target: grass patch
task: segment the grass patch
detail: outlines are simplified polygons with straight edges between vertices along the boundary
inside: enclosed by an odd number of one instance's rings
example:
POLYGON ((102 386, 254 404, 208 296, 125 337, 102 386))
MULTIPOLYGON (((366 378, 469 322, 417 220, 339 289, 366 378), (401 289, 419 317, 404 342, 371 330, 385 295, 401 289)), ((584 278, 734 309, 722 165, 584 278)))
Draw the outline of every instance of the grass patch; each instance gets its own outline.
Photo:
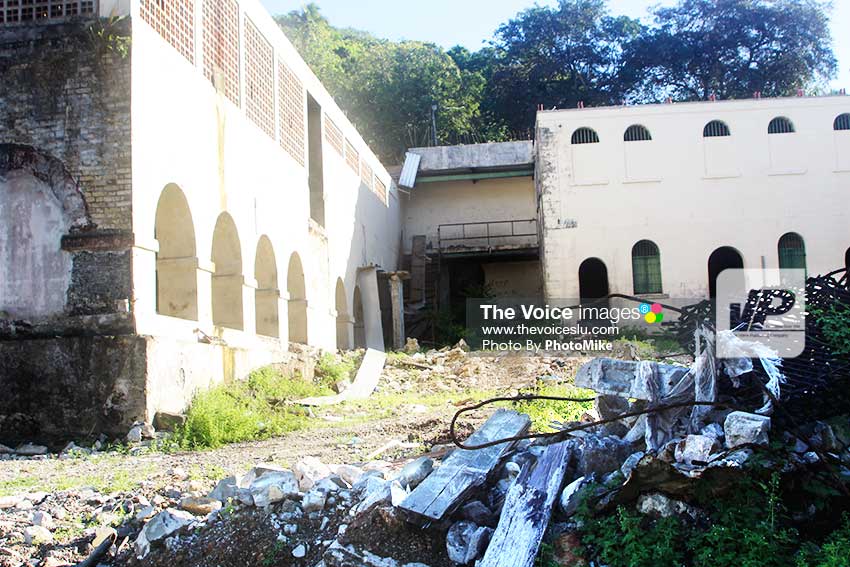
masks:
POLYGON ((357 367, 361 358, 353 353, 348 353, 341 355, 330 353, 324 353, 316 363, 315 370, 316 383, 321 387, 333 390, 338 383, 343 382, 352 382, 357 367))
MULTIPOLYGON (((593 408, 593 401, 582 402, 547 400, 535 400, 513 404, 517 411, 528 414, 532 421, 531 432, 551 432, 556 430, 550 426, 553 421, 565 422, 570 421, 577 421, 583 413, 593 408)), ((593 398, 594 394, 591 390, 583 389, 570 384, 557 384, 551 385, 540 382, 536 390, 523 393, 547 396, 582 398, 593 398)))
POLYGON ((287 403, 303 397, 329 395, 334 392, 327 386, 315 384, 297 377, 286 377, 269 366, 251 373, 247 380, 218 385, 195 396, 187 412, 186 424, 175 433, 175 438, 181 447, 189 449, 215 448, 225 444, 251 440, 264 439, 306 427, 310 421, 306 409, 287 403))

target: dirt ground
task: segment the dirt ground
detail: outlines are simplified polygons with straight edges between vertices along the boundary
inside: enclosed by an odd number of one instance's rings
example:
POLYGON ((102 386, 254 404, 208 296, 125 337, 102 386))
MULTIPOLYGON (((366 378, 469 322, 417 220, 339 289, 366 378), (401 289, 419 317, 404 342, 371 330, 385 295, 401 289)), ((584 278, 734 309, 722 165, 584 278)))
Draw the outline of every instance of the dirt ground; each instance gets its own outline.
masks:
MULTIPOLYGON (((60 459, 55 457, 0 461, 0 485, 8 495, 18 485, 20 494, 42 496, 41 490, 64 504, 69 517, 58 520, 55 542, 31 547, 20 541, 23 513, 14 514, 0 509, 0 565, 17 565, 16 558, 41 567, 61 566, 82 560, 92 550, 89 544, 98 525, 112 518, 102 510, 108 506, 83 503, 88 486, 111 499, 107 502, 129 502, 130 515, 139 508, 139 498, 148 499, 191 491, 207 493, 219 479, 231 474, 240 475, 256 464, 266 462, 288 467, 307 456, 315 457, 326 463, 365 465, 371 461, 379 461, 391 470, 426 452, 438 457, 450 443, 449 424, 455 411, 486 393, 504 395, 534 386, 541 379, 571 380, 582 359, 519 356, 499 357, 444 353, 428 360, 402 357, 388 361, 375 396, 386 406, 375 415, 358 406, 315 409, 317 419, 314 427, 267 440, 228 445, 214 450, 170 453, 155 452, 137 455, 109 452, 80 458, 60 459)), ((321 545, 310 546, 307 556, 295 560, 288 551, 281 555, 277 532, 259 510, 242 510, 234 522, 217 522, 195 536, 197 545, 177 550, 158 550, 139 564, 179 566, 234 565, 314 565, 320 558, 321 545)), ((495 410, 486 408, 466 414, 459 424, 459 434, 467 436, 495 410)), ((125 564, 131 557, 132 534, 114 564, 125 564)), ((332 517, 321 533, 328 534, 343 520, 332 517)), ((315 521, 303 517, 303 530, 316 530, 315 521)))

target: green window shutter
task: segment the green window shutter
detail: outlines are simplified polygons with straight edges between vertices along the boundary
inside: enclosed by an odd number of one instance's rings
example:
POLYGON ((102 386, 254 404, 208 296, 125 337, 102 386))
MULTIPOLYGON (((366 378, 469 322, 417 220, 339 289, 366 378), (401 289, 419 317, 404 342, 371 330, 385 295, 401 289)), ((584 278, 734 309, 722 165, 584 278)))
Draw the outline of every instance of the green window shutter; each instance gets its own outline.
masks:
POLYGON ((804 242, 801 236, 795 233, 787 233, 780 238, 778 246, 779 262, 780 269, 801 269, 806 270, 806 255, 804 242))
POLYGON ((657 246, 650 241, 640 241, 633 247, 632 254, 632 259, 634 292, 636 295, 647 294, 658 294, 663 292, 660 264, 660 255, 657 246))

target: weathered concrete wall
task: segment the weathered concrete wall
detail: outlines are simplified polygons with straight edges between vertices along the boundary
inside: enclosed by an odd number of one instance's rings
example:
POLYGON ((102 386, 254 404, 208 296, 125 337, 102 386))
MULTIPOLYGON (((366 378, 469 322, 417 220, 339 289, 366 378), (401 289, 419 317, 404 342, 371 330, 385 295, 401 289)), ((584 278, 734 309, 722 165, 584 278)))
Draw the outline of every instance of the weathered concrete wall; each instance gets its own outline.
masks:
POLYGON ((0 382, 3 394, 0 398, 0 442, 10 443, 22 439, 66 439, 70 436, 102 431, 117 435, 124 434, 133 421, 145 417, 145 395, 146 343, 144 338, 95 336, 35 339, 15 341, 0 341, 0 382))
POLYGON ((587 258, 600 258, 606 265, 611 293, 633 294, 631 247, 645 238, 659 246, 664 295, 674 298, 702 298, 708 295, 708 258, 717 247, 732 246, 740 252, 746 268, 778 268, 778 239, 785 233, 796 232, 804 238, 809 273, 821 273, 843 266, 845 250, 850 246, 848 197, 850 174, 835 161, 849 132, 832 131, 835 117, 850 110, 850 97, 830 97, 771 99, 554 111, 538 113, 536 183, 541 203, 542 253, 547 298, 578 298, 579 292, 578 266, 587 258), (723 120, 731 129, 731 137, 703 138, 703 127, 711 120, 723 120), (768 135, 768 123, 780 115, 792 120, 796 133, 768 135), (572 133, 582 126, 596 130, 600 143, 571 145, 572 133), (624 132, 634 124, 644 125, 652 135, 652 141, 624 142, 624 132))
MULTIPOLYGON (((529 177, 470 181, 455 181, 419 183, 411 192, 405 212, 404 239, 404 249, 407 254, 411 253, 412 236, 426 235, 428 248, 437 249, 437 228, 441 224, 535 219, 537 215, 533 180, 529 177)), ((528 225, 517 225, 517 231, 528 231, 528 225)))
POLYGON ((409 152, 419 154, 421 158, 419 168, 420 173, 437 173, 476 168, 507 168, 521 166, 530 166, 534 163, 533 146, 533 141, 517 141, 462 145, 413 148, 409 148, 409 152))
POLYGON ((542 296, 542 280, 539 261, 519 261, 517 262, 500 262, 483 264, 485 283, 492 292, 498 297, 529 298, 537 298, 542 296))
MULTIPOLYGON (((30 145, 62 162, 82 188, 92 221, 101 229, 129 229, 131 221, 130 88, 130 57, 122 58, 107 41, 96 37, 99 23, 84 22, 46 25, 12 26, 0 30, 0 142, 30 145)), ((108 32, 117 35, 130 33, 125 22, 108 32)))

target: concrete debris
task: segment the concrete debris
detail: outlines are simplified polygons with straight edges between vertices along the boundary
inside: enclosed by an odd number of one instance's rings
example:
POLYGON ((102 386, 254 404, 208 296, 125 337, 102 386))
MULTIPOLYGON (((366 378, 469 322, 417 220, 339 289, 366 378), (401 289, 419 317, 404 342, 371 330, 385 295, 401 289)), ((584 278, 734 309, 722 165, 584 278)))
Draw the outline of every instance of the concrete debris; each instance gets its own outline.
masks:
POLYGON ((446 541, 448 556, 454 562, 461 565, 468 565, 483 554, 493 532, 492 528, 482 527, 467 521, 461 521, 452 525, 447 534, 446 541))
POLYGON ((638 499, 637 504, 637 508, 640 513, 657 517, 666 517, 686 515, 695 520, 698 515, 698 511, 693 507, 683 502, 672 499, 661 493, 642 494, 638 499))
POLYGON ((39 525, 33 525, 24 529, 24 540, 27 545, 35 545, 43 543, 51 543, 53 540, 53 535, 49 529, 39 525))
POLYGON ((40 526, 48 530, 53 530, 55 526, 55 523, 52 516, 48 512, 39 510, 34 512, 32 516, 32 524, 36 526, 40 526))
POLYGON ((48 452, 48 447, 31 443, 25 443, 20 445, 15 449, 15 453, 19 455, 26 456, 35 456, 46 455, 48 452))
POLYGON ((317 481, 334 473, 330 468, 319 460, 313 457, 306 457, 294 465, 293 469, 299 488, 302 492, 306 492, 310 490, 317 481))
POLYGON ((409 462, 401 471, 396 479, 403 487, 408 487, 412 489, 416 488, 433 470, 433 460, 424 456, 409 462))
POLYGON ((580 498, 582 490, 591 483, 591 479, 585 476, 581 476, 569 483, 563 490, 559 500, 559 508, 562 514, 567 517, 572 516, 576 511, 580 503, 580 498))
POLYGON ((154 417, 153 424, 154 428, 158 431, 172 432, 185 424, 187 418, 186 415, 182 414, 163 412, 157 412, 154 417))
POLYGON ((417 339, 408 337, 405 344, 403 351, 407 354, 414 354, 420 352, 420 346, 417 339))
POLYGON ((200 516, 210 514, 221 509, 222 505, 221 501, 215 498, 195 496, 182 497, 179 504, 180 508, 191 513, 191 514, 200 516))
POLYGON ((685 438, 677 443, 675 449, 675 461, 689 465, 707 465, 718 439, 704 435, 687 435, 685 438))
POLYGON ((136 540, 134 546, 135 551, 138 558, 143 558, 149 553, 151 544, 163 540, 172 534, 185 527, 195 520, 194 516, 188 512, 181 510, 170 508, 159 513, 145 525, 136 540))
POLYGON ((251 483, 248 489, 253 499, 253 504, 258 507, 264 508, 270 505, 281 501, 288 498, 296 498, 299 494, 299 487, 294 474, 288 471, 270 471, 261 475, 251 483))
POLYGON ((739 411, 736 411, 729 414, 726 418, 724 424, 724 430, 726 441, 726 446, 731 449, 744 445, 766 445, 769 441, 768 436, 771 426, 771 418, 766 416, 739 411))
POLYGON ((323 510, 327 499, 325 491, 318 489, 312 489, 304 495, 301 506, 304 513, 317 512, 323 510))
POLYGON ((236 498, 237 494, 240 489, 237 480, 235 476, 229 476, 219 481, 213 491, 209 493, 208 497, 217 500, 222 503, 226 504, 230 500, 236 498))

